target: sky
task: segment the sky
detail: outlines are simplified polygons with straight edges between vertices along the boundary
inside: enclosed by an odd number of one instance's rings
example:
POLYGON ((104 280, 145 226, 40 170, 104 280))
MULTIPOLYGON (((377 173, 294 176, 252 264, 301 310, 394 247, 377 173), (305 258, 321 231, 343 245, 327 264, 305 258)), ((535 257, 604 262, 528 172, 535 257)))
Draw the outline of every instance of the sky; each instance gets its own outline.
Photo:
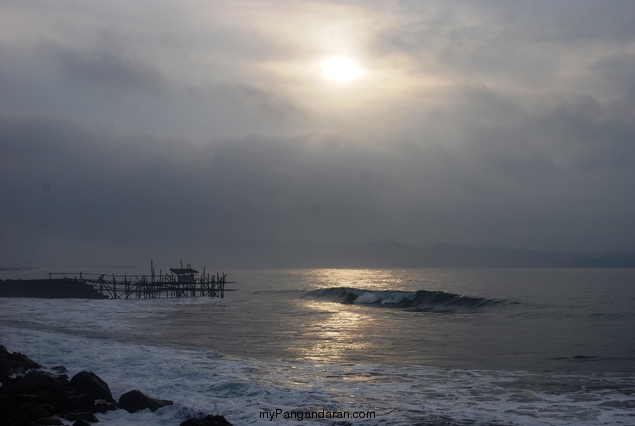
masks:
POLYGON ((94 262, 124 262, 130 258, 202 253, 213 244, 309 242, 348 243, 390 241, 417 246, 445 243, 552 251, 635 250, 635 1, 288 1, 142 0, 136 1, 2 0, 0 12, 0 266, 52 265, 94 262), (325 67, 333 57, 346 67, 330 73, 325 67))

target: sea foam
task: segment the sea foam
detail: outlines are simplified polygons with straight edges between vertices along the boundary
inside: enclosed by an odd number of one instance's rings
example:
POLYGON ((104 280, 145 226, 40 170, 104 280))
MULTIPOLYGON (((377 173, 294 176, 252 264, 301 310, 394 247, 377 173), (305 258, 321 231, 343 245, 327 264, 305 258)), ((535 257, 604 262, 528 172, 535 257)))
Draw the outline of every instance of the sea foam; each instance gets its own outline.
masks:
MULTIPOLYGON (((93 371, 109 383, 115 398, 132 389, 138 389, 154 397, 173 400, 175 404, 152 413, 147 410, 133 414, 120 410, 98 416, 102 425, 175 425, 188 417, 219 412, 234 424, 251 425, 271 424, 260 413, 277 409, 288 411, 298 410, 369 411, 377 413, 374 421, 347 419, 350 424, 461 424, 465 422, 484 424, 563 425, 627 424, 635 413, 635 404, 630 393, 635 386, 635 377, 605 373, 592 377, 572 375, 520 372, 443 369, 419 366, 395 368, 369 364, 329 364, 306 362, 266 362, 225 356, 215 352, 146 345, 0 326, 5 345, 11 350, 25 353, 46 366, 65 364, 71 375, 83 370, 93 371)), ((317 420, 303 420, 304 424, 326 424, 317 420)))

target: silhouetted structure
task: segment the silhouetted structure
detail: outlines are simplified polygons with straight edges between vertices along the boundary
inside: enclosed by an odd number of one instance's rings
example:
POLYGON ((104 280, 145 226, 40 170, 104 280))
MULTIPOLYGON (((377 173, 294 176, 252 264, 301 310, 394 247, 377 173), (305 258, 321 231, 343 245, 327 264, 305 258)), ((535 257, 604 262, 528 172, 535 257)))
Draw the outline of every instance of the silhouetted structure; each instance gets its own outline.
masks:
POLYGON ((137 298, 155 298, 194 297, 198 296, 219 297, 223 298, 225 291, 233 291, 229 289, 226 290, 225 285, 230 282, 226 281, 226 274, 205 274, 205 267, 202 274, 197 276, 199 272, 193 269, 189 264, 184 268, 182 264, 180 268, 169 268, 170 274, 160 272, 156 276, 152 260, 150 276, 142 275, 134 275, 98 274, 81 272, 77 273, 49 273, 49 277, 52 281, 56 275, 64 278, 74 280, 92 285, 99 293, 110 298, 122 299, 137 298))

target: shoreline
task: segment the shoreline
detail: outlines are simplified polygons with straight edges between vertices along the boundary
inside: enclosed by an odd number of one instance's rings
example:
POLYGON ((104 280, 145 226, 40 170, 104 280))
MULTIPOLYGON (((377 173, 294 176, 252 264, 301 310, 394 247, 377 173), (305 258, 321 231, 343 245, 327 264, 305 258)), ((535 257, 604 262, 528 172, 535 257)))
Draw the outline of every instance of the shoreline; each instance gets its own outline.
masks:
MULTIPOLYGON (((92 372, 82 371, 69 378, 67 368, 61 365, 46 368, 22 353, 9 351, 0 343, 0 424, 10 426, 66 425, 86 426, 100 421, 95 414, 104 414, 110 411, 123 410, 132 413, 148 409, 152 412, 166 406, 173 405, 172 401, 153 398, 136 389, 123 393, 118 400, 114 399, 108 384, 92 372)), ((179 426, 233 426, 221 415, 206 415, 202 414, 186 419, 179 426)))

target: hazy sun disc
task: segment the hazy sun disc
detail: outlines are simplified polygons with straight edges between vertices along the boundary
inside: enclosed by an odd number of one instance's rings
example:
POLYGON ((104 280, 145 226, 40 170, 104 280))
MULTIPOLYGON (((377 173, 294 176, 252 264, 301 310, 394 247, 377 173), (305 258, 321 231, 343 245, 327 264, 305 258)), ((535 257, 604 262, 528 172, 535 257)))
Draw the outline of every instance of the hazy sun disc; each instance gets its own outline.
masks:
POLYGON ((321 64, 324 76, 328 79, 337 81, 346 82, 358 79, 362 73, 361 69, 357 67, 356 63, 349 58, 341 56, 336 56, 324 60, 321 64))

